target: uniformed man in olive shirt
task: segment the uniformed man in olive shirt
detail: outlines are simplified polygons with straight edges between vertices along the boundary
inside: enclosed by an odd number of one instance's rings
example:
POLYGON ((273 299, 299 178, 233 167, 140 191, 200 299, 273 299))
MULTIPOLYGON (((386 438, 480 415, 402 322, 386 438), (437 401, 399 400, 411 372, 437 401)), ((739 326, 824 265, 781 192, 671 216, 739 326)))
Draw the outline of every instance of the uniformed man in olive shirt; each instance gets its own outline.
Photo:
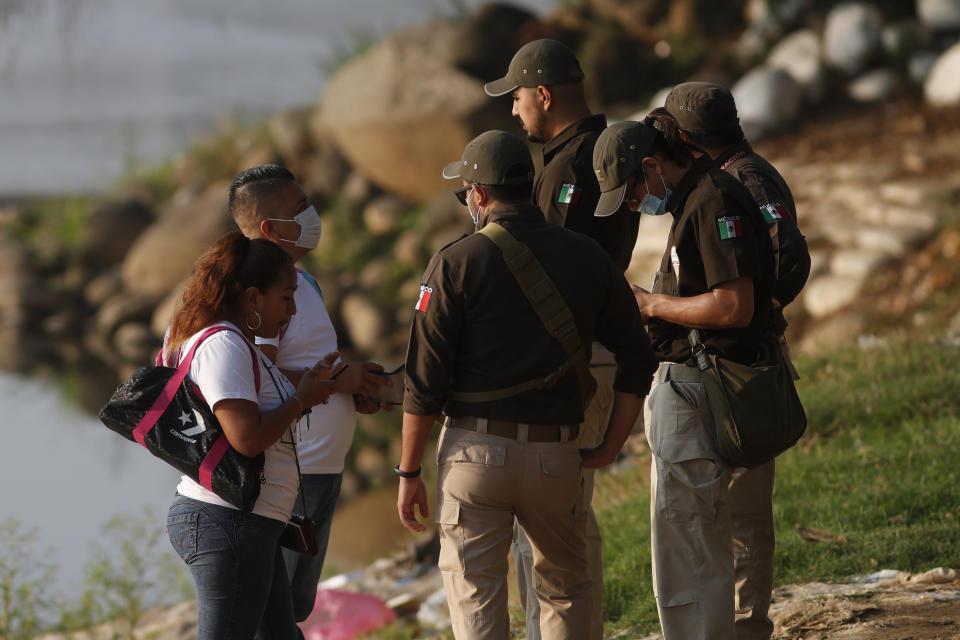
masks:
POLYGON ((447 416, 438 445, 439 485, 435 513, 441 535, 440 565, 456 638, 509 638, 506 575, 515 516, 534 543, 535 587, 542 610, 540 628, 544 638, 577 640, 587 637, 590 621, 591 582, 586 570, 585 507, 581 486, 581 467, 600 467, 614 460, 640 411, 655 365, 633 296, 619 269, 594 241, 547 222, 530 201, 533 167, 525 142, 509 133, 490 131, 468 143, 461 158, 444 168, 444 177, 461 180, 460 196, 479 231, 439 250, 425 270, 413 321, 407 359, 398 509, 402 524, 415 531, 425 530, 414 514, 428 515, 425 486, 418 472, 434 419, 441 412, 447 416), (579 451, 575 440, 584 409, 583 384, 587 352, 596 338, 616 356, 615 402, 604 442, 595 449, 579 451), (539 307, 531 304, 498 244, 485 235, 487 225, 499 225, 537 261, 553 286, 540 279, 531 298, 541 301, 555 291, 563 302, 549 317, 570 317, 557 334, 548 333, 539 307), (566 337, 574 331, 578 350, 571 359, 566 337))
MULTIPOLYGON (((582 80, 584 75, 575 54, 563 43, 548 38, 527 43, 516 52, 504 77, 484 85, 485 92, 490 96, 512 95, 512 111, 531 140, 542 143, 542 169, 537 173, 533 189, 533 200, 549 222, 589 236, 603 247, 622 271, 628 267, 637 236, 639 217, 624 208, 607 217, 599 218, 593 215, 600 193, 592 162, 594 144, 607 123, 603 114, 592 114, 585 100, 582 80)), ((587 410, 580 434, 580 446, 593 447, 600 441, 612 406, 614 366, 612 355, 597 343, 593 348, 591 373, 597 382, 598 390, 587 410)), ((591 634, 583 640, 602 640, 603 626, 602 597, 602 537, 591 506, 588 510, 587 533, 590 572, 595 586, 591 634)), ((526 612, 528 640, 537 640, 538 608, 531 586, 531 549, 519 527, 516 534, 515 555, 519 595, 526 612)), ((586 471, 584 488, 588 505, 592 504, 594 472, 586 471)))
MULTIPOLYGON (((688 82, 676 86, 666 98, 665 108, 677 121, 684 139, 711 157, 715 167, 727 171, 741 182, 756 200, 766 220, 774 251, 775 279, 773 305, 775 329, 788 358, 783 332, 787 324, 783 317, 783 308, 793 300, 805 284, 810 271, 810 259, 805 240, 798 227, 795 203, 788 185, 776 169, 752 149, 739 124, 734 98, 729 90, 719 85, 702 82, 688 82)), ((773 558, 775 542, 772 500, 776 462, 772 460, 751 470, 734 475, 728 487, 732 518, 736 583, 736 640, 769 640, 773 632, 773 624, 768 615, 773 583, 773 558)))
POLYGON ((625 203, 638 212, 654 214, 668 212, 674 217, 663 258, 651 292, 634 286, 638 306, 647 324, 654 352, 661 362, 656 385, 649 398, 650 419, 646 427, 653 457, 651 473, 651 539, 654 587, 664 640, 732 640, 736 637, 730 478, 737 473, 718 454, 712 434, 713 420, 703 384, 691 350, 689 329, 698 329, 707 350, 745 365, 756 361, 772 331, 770 308, 773 280, 773 255, 765 224, 750 193, 730 175, 713 167, 709 156, 693 157, 668 113, 652 113, 645 123, 621 122, 607 129, 596 144, 594 163, 602 189, 597 216, 616 210, 625 203))

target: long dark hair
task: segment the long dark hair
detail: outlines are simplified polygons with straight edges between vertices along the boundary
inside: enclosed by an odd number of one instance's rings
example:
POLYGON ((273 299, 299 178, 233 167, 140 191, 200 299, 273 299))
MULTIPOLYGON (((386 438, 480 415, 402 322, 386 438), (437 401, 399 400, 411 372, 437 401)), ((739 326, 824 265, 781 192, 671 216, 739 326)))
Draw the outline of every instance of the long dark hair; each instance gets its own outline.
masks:
POLYGON ((292 257, 284 250, 272 242, 262 239, 248 239, 240 231, 232 231, 220 237, 206 250, 194 264, 192 277, 186 286, 181 304, 173 316, 167 349, 171 351, 195 333, 217 321, 226 319, 237 312, 243 292, 252 285, 263 292, 279 280, 284 271, 294 269, 292 257))
POLYGON ((656 129, 662 133, 662 137, 658 136, 649 155, 660 153, 673 162, 684 167, 693 162, 694 158, 687 143, 681 137, 679 125, 674 116, 661 107, 653 110, 644 118, 643 123, 652 128, 656 129))

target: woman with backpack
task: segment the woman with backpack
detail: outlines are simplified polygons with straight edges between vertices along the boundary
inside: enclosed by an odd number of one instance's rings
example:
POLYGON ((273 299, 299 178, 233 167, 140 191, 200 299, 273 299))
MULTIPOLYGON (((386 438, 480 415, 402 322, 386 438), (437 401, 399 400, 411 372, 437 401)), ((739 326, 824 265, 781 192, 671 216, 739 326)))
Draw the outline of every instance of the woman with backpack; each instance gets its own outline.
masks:
POLYGON ((336 382, 328 379, 336 354, 330 354, 305 373, 295 388, 254 345, 255 337, 273 338, 296 311, 293 295, 298 278, 289 254, 268 240, 251 240, 236 231, 220 237, 195 263, 194 270, 172 322, 164 354, 165 363, 174 367, 210 327, 224 327, 206 338, 195 351, 188 376, 210 406, 232 448, 250 458, 265 453, 259 496, 250 513, 240 510, 187 476, 182 477, 167 516, 167 529, 173 547, 190 569, 198 590, 198 640, 252 639, 261 621, 273 640, 297 639, 288 581, 278 541, 289 519, 300 483, 295 453, 296 431, 307 409, 322 402, 336 390, 336 382))

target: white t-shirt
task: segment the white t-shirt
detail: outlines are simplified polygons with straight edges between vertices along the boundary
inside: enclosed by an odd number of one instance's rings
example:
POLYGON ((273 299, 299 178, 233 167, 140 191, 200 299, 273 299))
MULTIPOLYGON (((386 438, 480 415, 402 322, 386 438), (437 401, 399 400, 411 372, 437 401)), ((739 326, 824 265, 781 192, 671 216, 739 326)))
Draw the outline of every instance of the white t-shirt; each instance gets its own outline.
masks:
MULTIPOLYGON (((302 472, 306 474, 332 474, 342 472, 346 455, 352 442, 356 425, 356 411, 352 394, 337 393, 330 396, 328 403, 314 406, 309 417, 309 429, 306 425, 307 420, 302 419, 297 448, 302 472)), ((281 369, 296 370, 314 366, 325 354, 338 350, 337 336, 319 291, 298 271, 298 280, 294 298, 297 311, 279 337, 277 364, 281 369)), ((274 341, 257 339, 258 343, 277 343, 274 341)))
MULTIPOLYGON (((195 352, 188 376, 199 388, 204 398, 211 407, 223 399, 243 399, 256 402, 261 412, 277 408, 295 391, 292 385, 258 349, 254 349, 260 370, 260 389, 256 391, 252 358, 246 339, 234 332, 225 330, 208 337, 195 352)), ((299 480, 290 433, 286 433, 265 451, 264 481, 252 513, 286 522, 289 518, 297 495, 299 480)), ((187 476, 182 476, 177 490, 180 494, 197 500, 230 508, 236 508, 187 476)), ((205 329, 191 336, 182 346, 180 354, 185 355, 205 329)), ((236 327, 228 322, 218 322, 217 325, 236 327)), ((293 434, 295 438, 299 426, 294 426, 293 434)))

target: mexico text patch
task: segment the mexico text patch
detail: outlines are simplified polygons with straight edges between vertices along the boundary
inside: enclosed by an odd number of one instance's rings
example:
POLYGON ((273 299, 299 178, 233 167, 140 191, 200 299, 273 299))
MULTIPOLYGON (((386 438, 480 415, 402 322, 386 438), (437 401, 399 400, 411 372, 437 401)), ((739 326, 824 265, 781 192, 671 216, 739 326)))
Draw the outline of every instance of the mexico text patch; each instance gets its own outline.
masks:
POLYGON ((778 203, 768 203, 760 206, 761 211, 766 221, 770 222, 781 219, 785 219, 789 217, 789 215, 784 207, 778 203))
POLYGON ((426 312, 432 293, 432 288, 424 284, 421 284, 419 297, 414 309, 417 311, 426 312))
POLYGON ((582 189, 571 183, 563 183, 557 201, 560 204, 575 205, 579 202, 582 191, 582 189))
POLYGON ((731 239, 743 236, 742 224, 740 216, 725 216, 716 219, 717 226, 720 239, 731 239))

